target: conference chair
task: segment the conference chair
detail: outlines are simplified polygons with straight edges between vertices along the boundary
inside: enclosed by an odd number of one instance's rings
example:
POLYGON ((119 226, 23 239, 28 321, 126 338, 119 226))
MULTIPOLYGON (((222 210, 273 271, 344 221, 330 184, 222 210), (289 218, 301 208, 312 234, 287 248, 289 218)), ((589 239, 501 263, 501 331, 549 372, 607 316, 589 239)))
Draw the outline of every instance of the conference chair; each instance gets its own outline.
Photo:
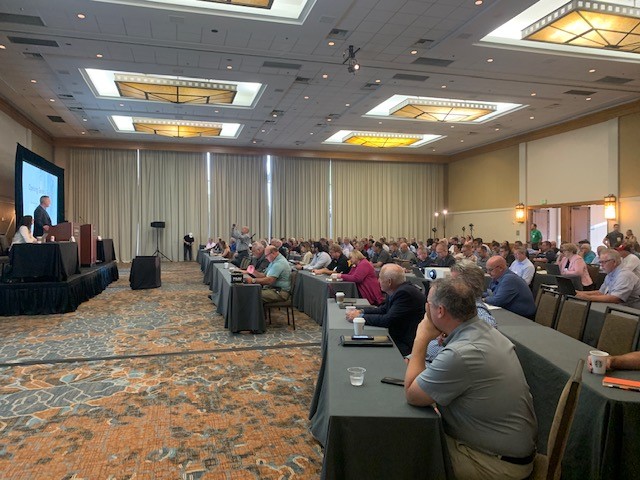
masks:
POLYGON ((559 294, 553 289, 546 287, 541 287, 538 293, 536 305, 537 305, 534 321, 537 323, 547 327, 554 328, 561 299, 561 295, 559 294))
POLYGON ((9 248, 9 244, 7 240, 6 235, 0 235, 0 281, 4 280, 5 272, 5 268, 10 262, 9 251, 8 253, 9 248))
POLYGON ((585 327, 591 304, 591 301, 583 300, 576 297, 567 295, 563 299, 560 306, 557 321, 555 326, 556 330, 577 340, 581 341, 583 336, 585 327))
POLYGON ((634 351, 638 342, 640 319, 640 314, 636 314, 612 307, 606 307, 604 324, 597 344, 597 349, 607 352, 611 355, 620 355, 634 351))
POLYGON ((534 460, 534 468, 530 478, 536 480, 559 480, 561 475, 561 466, 571 427, 577 406, 582 383, 582 374, 584 367, 584 359, 580 359, 577 364, 575 372, 566 384, 559 398, 554 417, 549 434, 546 454, 537 454, 534 460))
POLYGON ((251 262, 251 259, 248 255, 241 260, 240 267, 240 269, 245 270, 247 269, 251 262))
POLYGON ((589 275, 593 282, 596 289, 600 288, 603 282, 604 278, 604 276, 600 274, 600 267, 595 265, 587 265, 587 268, 589 275))
POLYGON ((295 324, 295 318, 294 313, 293 300, 296 283, 297 275, 297 271, 293 270, 290 277, 291 287, 289 292, 289 296, 288 300, 279 302, 265 303, 264 305, 266 312, 269 324, 273 323, 271 322, 271 310, 274 308, 285 308, 287 316, 287 324, 290 325, 292 324, 294 330, 296 329, 295 324), (288 314, 290 310, 291 314, 288 314))

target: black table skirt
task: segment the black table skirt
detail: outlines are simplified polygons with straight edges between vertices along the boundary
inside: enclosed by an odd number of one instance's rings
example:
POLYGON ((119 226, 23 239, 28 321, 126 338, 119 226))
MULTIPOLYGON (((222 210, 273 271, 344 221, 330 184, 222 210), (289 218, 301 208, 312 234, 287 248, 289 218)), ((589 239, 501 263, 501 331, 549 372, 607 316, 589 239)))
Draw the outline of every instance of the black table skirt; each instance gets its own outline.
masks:
POLYGON ((42 244, 19 244, 13 245, 11 253, 13 266, 11 276, 15 279, 33 279, 37 281, 66 281, 71 275, 80 273, 78 254, 78 245, 74 242, 51 242, 42 244))
POLYGON ((97 260, 102 263, 109 263, 116 260, 114 244, 112 239, 105 239, 97 241, 97 260))

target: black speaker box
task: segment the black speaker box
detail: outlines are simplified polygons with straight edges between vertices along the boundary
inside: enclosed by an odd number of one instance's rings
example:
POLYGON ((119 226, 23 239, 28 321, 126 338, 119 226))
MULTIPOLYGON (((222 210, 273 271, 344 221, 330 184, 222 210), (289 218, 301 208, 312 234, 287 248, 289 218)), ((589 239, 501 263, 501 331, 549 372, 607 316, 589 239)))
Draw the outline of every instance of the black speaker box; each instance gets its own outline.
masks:
POLYGON ((150 226, 154 228, 165 228, 165 222, 163 221, 154 221, 152 222, 151 222, 150 226))

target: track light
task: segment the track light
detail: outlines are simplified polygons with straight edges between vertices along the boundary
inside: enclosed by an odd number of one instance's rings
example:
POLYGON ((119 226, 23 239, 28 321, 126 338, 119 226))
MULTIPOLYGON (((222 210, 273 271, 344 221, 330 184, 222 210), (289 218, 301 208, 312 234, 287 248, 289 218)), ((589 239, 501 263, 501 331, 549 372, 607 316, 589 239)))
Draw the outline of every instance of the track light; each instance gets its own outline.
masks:
POLYGON ((350 45, 348 48, 348 51, 343 53, 343 56, 345 59, 342 64, 347 64, 348 72, 353 74, 357 73, 360 69, 360 65, 355 56, 355 54, 361 49, 359 48, 354 50, 354 46, 350 45))

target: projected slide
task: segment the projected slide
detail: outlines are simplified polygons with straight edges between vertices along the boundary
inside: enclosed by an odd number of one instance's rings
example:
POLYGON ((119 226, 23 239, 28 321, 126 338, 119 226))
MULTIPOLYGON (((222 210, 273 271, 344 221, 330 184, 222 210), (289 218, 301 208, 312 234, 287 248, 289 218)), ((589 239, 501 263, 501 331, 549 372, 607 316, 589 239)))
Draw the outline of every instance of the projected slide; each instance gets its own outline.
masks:
POLYGON ((47 211, 54 226, 58 223, 58 177, 25 161, 23 164, 22 177, 23 211, 23 215, 33 215, 34 211, 40 203, 40 197, 47 194, 51 200, 51 204, 47 211))

